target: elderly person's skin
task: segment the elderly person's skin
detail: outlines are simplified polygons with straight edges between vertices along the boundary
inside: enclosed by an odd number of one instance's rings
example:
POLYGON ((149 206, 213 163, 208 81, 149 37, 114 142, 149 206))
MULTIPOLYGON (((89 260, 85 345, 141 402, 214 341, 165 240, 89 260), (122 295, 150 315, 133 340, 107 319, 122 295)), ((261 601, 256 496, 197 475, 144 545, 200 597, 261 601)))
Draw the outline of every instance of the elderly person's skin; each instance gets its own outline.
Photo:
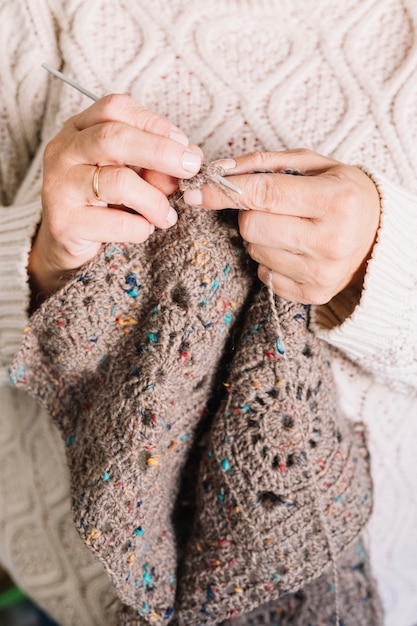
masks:
MULTIPOLYGON (((45 150, 41 222, 31 251, 29 269, 34 295, 46 296, 57 290, 65 281, 69 271, 77 269, 96 255, 103 243, 114 242, 143 243, 156 228, 168 228, 176 223, 177 215, 166 197, 177 188, 179 178, 191 178, 200 168, 203 156, 200 148, 188 144, 187 136, 168 120, 142 108, 128 96, 110 95, 100 100, 81 113, 69 119, 45 150), (102 166, 98 179, 100 201, 94 196, 93 179, 97 164, 102 166), (135 213, 120 210, 117 205, 129 206, 135 213)), ((282 152, 257 152, 220 162, 243 193, 239 200, 252 209, 239 213, 239 227, 243 239, 248 242, 248 252, 259 265, 258 275, 263 282, 271 281, 275 292, 288 300, 318 304, 325 303, 349 285, 361 289, 367 263, 375 241, 380 217, 379 195, 372 180, 359 168, 345 165, 307 150, 282 152), (305 175, 297 177, 279 172, 288 169, 296 170, 305 175), (251 173, 265 170, 277 173, 251 173)), ((218 188, 206 185, 200 190, 186 190, 184 200, 197 208, 217 209, 233 208, 233 202, 218 188)))
POLYGON ((143 243, 156 228, 168 228, 177 222, 177 215, 166 197, 177 188, 177 178, 189 178, 199 171, 202 160, 201 150, 195 146, 189 146, 187 136, 168 120, 142 108, 127 95, 110 95, 100 100, 81 113, 69 119, 58 134, 47 146, 44 156, 44 176, 42 194, 42 214, 40 226, 31 252, 28 269, 35 292, 44 296, 51 294, 65 281, 68 271, 78 268, 96 255, 103 243, 118 242, 143 243), (97 164, 103 166, 98 177, 100 202, 94 195, 92 183, 97 164), (134 210, 136 215, 107 205, 123 205, 134 210))
MULTIPOLYGON (((248 253, 259 263, 258 276, 266 284, 271 280, 274 291, 287 300, 313 304, 324 304, 348 286, 361 290, 368 261, 375 241, 380 219, 380 198, 374 182, 358 167, 349 166, 307 150, 253 153, 234 159, 218 161, 233 176, 230 180, 243 191, 238 201, 253 209, 239 213, 239 224, 241 235, 248 243, 248 253), (278 172, 287 169, 297 170, 305 176, 294 176, 278 172), (272 171, 277 173, 248 173, 263 170, 272 171)), ((186 190, 184 200, 192 206, 219 209, 233 206, 231 199, 218 188, 206 185, 200 190, 186 190)))

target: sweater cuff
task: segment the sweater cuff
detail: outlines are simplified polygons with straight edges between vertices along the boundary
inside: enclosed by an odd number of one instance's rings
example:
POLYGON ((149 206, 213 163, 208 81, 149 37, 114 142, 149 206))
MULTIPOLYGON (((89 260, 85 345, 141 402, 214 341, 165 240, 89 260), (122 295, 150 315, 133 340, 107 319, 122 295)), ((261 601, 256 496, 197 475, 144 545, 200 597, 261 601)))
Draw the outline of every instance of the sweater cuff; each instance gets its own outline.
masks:
POLYGON ((0 207, 0 351, 0 385, 7 380, 7 367, 10 363, 22 340, 22 332, 27 324, 30 295, 27 272, 28 257, 31 247, 32 239, 40 214, 40 200, 29 204, 17 206, 0 207))
POLYGON ((415 334, 414 324, 417 301, 417 247, 415 241, 417 229, 417 197, 406 190, 393 184, 383 176, 373 174, 372 178, 377 186, 381 199, 381 223, 371 259, 368 264, 363 290, 360 296, 352 289, 347 289, 325 305, 312 308, 312 326, 317 335, 339 349, 351 359, 383 381, 391 380, 398 388, 417 387, 417 370, 415 348, 411 339, 415 334))

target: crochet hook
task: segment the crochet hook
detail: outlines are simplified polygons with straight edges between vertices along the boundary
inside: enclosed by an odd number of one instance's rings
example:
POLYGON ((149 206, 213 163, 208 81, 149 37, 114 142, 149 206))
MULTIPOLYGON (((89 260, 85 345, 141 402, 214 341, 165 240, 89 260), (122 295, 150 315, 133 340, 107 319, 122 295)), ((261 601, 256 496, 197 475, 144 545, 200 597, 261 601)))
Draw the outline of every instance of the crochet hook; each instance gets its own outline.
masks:
MULTIPOLYGON (((100 98, 58 70, 43 62, 41 66, 53 75, 61 80, 70 86, 74 88, 92 100, 96 102, 100 98)), ((242 191, 239 188, 229 181, 224 177, 218 174, 216 174, 213 178, 220 184, 237 193, 241 195, 242 191)))

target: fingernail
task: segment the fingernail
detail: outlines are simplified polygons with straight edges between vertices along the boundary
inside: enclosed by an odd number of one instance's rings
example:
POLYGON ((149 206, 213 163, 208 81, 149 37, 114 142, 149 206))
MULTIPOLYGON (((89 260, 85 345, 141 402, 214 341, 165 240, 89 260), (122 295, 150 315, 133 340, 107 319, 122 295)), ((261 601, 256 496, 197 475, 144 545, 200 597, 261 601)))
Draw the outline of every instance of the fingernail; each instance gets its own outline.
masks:
POLYGON ((200 206, 202 203, 202 192, 198 189, 189 189, 184 192, 184 194, 183 198, 186 203, 192 206, 200 206))
POLYGON ((258 276, 260 280, 266 284, 270 283, 272 274, 272 270, 271 270, 267 267, 263 265, 259 265, 258 268, 258 276))
POLYGON ((183 145, 188 146, 189 142, 189 141, 186 135, 179 129, 175 127, 169 131, 168 136, 171 139, 183 145))
POLYGON ((171 207, 168 212, 166 219, 167 222, 169 226, 173 226, 177 221, 178 217, 176 211, 171 207))
POLYGON ((154 224, 150 224, 149 230, 149 234, 152 235, 155 231, 155 226, 154 224))
POLYGON ((194 152, 190 151, 186 151, 183 153, 182 164, 183 168, 188 172, 193 173, 197 173, 201 166, 201 157, 194 152))
POLYGON ((219 159, 214 161, 210 164, 222 167, 225 170, 229 170, 234 169, 237 167, 237 163, 235 159, 219 159))

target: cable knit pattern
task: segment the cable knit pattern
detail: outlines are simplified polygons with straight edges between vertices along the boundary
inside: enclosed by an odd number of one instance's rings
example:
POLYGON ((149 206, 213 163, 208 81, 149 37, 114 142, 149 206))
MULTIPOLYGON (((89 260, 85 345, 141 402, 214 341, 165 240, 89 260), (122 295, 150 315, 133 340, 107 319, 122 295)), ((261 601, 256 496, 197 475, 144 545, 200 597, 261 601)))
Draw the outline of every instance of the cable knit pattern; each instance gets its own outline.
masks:
MULTIPOLYGON (((417 229, 416 193, 417 85, 416 3, 411 0, 349 0, 343 3, 324 0, 313 7, 305 0, 286 3, 269 0, 155 1, 111 2, 78 0, 48 3, 44 0, 0 0, 0 45, 3 51, 0 72, 0 172, 2 203, 0 210, 0 346, 2 365, 7 365, 19 345, 26 318, 28 291, 25 274, 26 257, 40 210, 40 176, 42 147, 68 116, 90 104, 81 95, 47 76, 39 65, 44 61, 54 64, 99 95, 114 91, 129 92, 142 104, 172 119, 203 147, 208 160, 254 149, 277 149, 305 146, 347 162, 365 166, 379 186, 383 207, 382 225, 359 305, 348 292, 315 311, 315 331, 338 348, 334 358, 339 365, 338 385, 346 411, 369 424, 376 502, 369 533, 372 561, 385 605, 387 626, 413 626, 417 620, 417 548, 413 528, 417 527, 417 506, 408 480, 417 473, 415 457, 408 448, 416 438, 417 389, 415 316, 417 311, 416 250, 412 235, 417 229), (340 352, 346 353, 358 366, 343 365, 340 352), (400 439, 393 452, 393 430, 400 439), (379 379, 365 378, 359 367, 379 379)), ((43 554, 50 554, 51 538, 41 527, 45 514, 57 532, 52 548, 56 564, 78 556, 75 547, 66 548, 60 524, 63 509, 42 499, 39 482, 31 482, 38 473, 39 460, 52 446, 58 455, 55 470, 43 475, 44 492, 54 492, 53 481, 61 470, 62 499, 69 510, 67 476, 62 468, 64 448, 48 424, 48 417, 21 394, 3 388, 0 448, 3 502, 13 503, 12 475, 20 488, 20 506, 0 506, 0 557, 17 579, 22 571, 19 535, 11 533, 21 519, 40 531, 31 542, 29 532, 25 551, 43 545, 43 554), (27 423, 33 415, 45 434, 36 457, 27 423)), ((82 598, 78 590, 84 586, 81 566, 71 570, 57 565, 50 577, 59 580, 59 590, 45 579, 21 576, 22 583, 64 626, 84 623, 59 601, 64 597, 84 614, 85 624, 105 623, 94 595, 82 598)), ((75 533, 70 546, 78 545, 75 533)))
POLYGON ((70 507, 68 471, 63 462, 62 440, 47 414, 22 393, 2 388, 0 392, 2 411, 2 427, 0 431, 0 444, 2 468, 0 475, 0 540, 1 562, 10 572, 21 588, 28 591, 48 612, 58 623, 85 626, 113 626, 115 612, 118 607, 115 594, 103 569, 79 539, 72 522, 70 507), (13 415, 13 420, 5 420, 6 415, 13 415))

